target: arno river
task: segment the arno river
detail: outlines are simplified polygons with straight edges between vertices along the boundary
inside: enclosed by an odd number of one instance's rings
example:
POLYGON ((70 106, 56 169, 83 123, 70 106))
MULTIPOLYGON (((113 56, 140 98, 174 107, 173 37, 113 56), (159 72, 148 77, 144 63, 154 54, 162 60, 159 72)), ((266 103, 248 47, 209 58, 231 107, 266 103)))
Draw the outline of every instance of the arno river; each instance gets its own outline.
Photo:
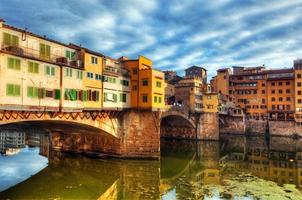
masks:
POLYGON ((200 142, 161 140, 161 160, 125 160, 110 158, 97 158, 93 156, 69 154, 51 150, 48 133, 40 129, 29 129, 23 130, 19 128, 12 130, 0 130, 0 199, 145 199, 235 199, 302 199, 302 140, 296 140, 289 138, 276 138, 248 137, 227 135, 221 136, 221 142, 200 142))

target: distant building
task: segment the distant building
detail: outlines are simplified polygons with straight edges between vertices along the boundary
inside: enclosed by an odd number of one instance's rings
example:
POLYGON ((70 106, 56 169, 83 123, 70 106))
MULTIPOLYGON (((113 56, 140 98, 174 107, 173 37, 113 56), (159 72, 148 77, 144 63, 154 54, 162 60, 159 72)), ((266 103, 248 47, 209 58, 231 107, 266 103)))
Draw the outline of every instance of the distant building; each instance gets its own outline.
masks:
POLYGON ((203 84, 206 84, 207 82, 207 70, 205 68, 196 66, 192 66, 186 69, 185 70, 185 77, 190 78, 200 78, 202 80, 203 84))
POLYGON ((175 71, 163 71, 165 75, 165 81, 167 81, 167 82, 173 79, 177 76, 177 72, 175 71))
POLYGON ((16 154, 19 152, 21 148, 25 148, 25 133, 17 130, 1 130, 0 133, 0 153, 7 156, 16 154))

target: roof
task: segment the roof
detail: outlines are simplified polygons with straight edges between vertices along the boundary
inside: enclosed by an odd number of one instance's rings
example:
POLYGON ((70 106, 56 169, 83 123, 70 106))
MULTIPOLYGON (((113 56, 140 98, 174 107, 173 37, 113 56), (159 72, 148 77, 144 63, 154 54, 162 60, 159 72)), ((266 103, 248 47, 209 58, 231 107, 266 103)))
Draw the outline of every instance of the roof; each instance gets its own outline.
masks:
POLYGON ((79 50, 81 49, 85 50, 85 52, 95 55, 102 57, 106 57, 104 55, 100 53, 89 49, 81 46, 80 44, 80 46, 73 43, 71 43, 68 45, 72 48, 75 48, 79 50))
POLYGON ((203 67, 201 67, 193 65, 194 66, 189 67, 186 69, 184 70, 186 71, 190 69, 196 68, 200 69, 204 69, 206 71, 208 70, 203 67))
MULTIPOLYGON (((71 48, 69 44, 67 44, 60 42, 59 41, 48 38, 45 36, 43 36, 30 32, 26 29, 21 29, 10 25, 4 24, 3 23, 3 27, 9 29, 23 33, 24 32, 26 32, 26 34, 30 35, 34 37, 35 37, 51 42, 67 47, 71 48)), ((3 22, 5 22, 4 19, 3 22)))
POLYGON ((222 69, 218 69, 217 72, 223 72, 231 70, 228 68, 220 68, 222 69))

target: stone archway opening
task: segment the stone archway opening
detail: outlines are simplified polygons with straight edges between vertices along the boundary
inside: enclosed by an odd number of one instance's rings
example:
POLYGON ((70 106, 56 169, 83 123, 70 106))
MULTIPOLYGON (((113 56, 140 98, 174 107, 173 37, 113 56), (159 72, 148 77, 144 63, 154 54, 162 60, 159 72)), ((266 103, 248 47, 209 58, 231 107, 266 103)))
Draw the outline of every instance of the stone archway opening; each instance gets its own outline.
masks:
POLYGON ((193 122, 182 116, 176 115, 170 115, 166 116, 161 119, 160 128, 160 134, 161 138, 181 139, 195 139, 196 137, 196 130, 195 125, 193 122))
POLYGON ((15 122, 0 126, 0 131, 6 129, 13 129, 22 131, 28 134, 32 134, 47 133, 49 140, 49 144, 53 150, 59 150, 57 151, 80 153, 91 154, 103 156, 106 155, 113 155, 111 156, 119 155, 121 146, 120 145, 120 138, 118 138, 113 135, 95 127, 79 123, 55 120, 51 120, 49 121, 37 121, 15 122))

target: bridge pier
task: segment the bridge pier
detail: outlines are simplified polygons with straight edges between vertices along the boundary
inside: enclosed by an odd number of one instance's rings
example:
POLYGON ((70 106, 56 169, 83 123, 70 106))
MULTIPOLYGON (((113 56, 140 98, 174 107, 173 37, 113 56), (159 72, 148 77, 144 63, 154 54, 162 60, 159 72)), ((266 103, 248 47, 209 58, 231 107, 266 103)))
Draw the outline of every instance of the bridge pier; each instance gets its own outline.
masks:
POLYGON ((122 157, 129 157, 152 158, 160 158, 160 112, 142 111, 138 111, 132 110, 124 113, 122 117, 121 135, 120 136, 121 140, 120 153, 122 157))
POLYGON ((196 125, 196 139, 201 140, 219 140, 219 117, 218 113, 202 113, 197 116, 196 125))

